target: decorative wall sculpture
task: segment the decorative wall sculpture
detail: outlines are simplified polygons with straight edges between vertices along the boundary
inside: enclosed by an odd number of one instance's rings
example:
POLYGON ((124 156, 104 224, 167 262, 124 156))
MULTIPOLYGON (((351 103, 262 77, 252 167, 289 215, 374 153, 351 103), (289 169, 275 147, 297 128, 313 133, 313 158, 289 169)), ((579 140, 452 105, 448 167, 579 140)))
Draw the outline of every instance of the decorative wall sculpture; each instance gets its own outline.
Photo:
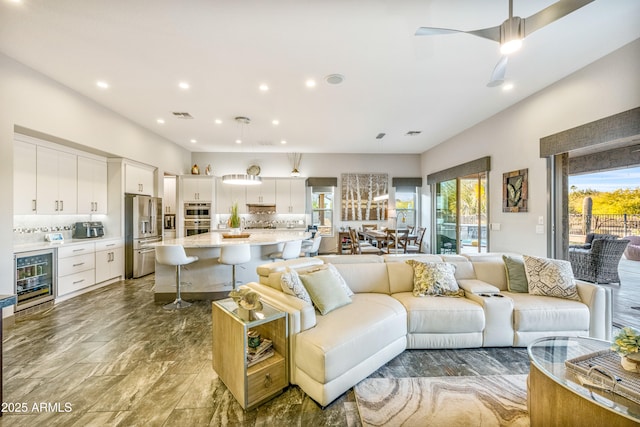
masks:
POLYGON ((503 174, 503 212, 528 212, 528 169, 524 169, 503 174))
POLYGON ((356 174, 349 173, 341 175, 342 213, 342 221, 361 221, 378 220, 382 221, 387 219, 387 200, 373 201, 374 197, 381 195, 388 194, 389 189, 388 184, 388 174, 356 174))

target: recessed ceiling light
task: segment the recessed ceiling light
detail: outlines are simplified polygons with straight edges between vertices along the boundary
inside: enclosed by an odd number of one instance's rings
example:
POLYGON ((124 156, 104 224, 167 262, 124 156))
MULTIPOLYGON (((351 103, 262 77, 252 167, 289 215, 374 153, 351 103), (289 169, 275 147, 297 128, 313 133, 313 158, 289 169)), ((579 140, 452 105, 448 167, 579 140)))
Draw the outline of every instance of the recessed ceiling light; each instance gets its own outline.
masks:
POLYGON ((215 124, 222 124, 222 120, 220 119, 216 119, 214 120, 215 124))
POLYGON ((279 121, 278 119, 274 119, 273 121, 272 119, 272 124, 275 125, 279 125, 279 121))
POLYGON ((235 142, 237 144, 241 144, 242 142, 242 140, 238 139, 236 139, 235 142))
POLYGON ((109 88, 109 84, 107 82, 103 81, 97 81, 96 84, 99 88, 104 89, 105 89, 109 88))
POLYGON ((197 141, 196 139, 191 139, 190 142, 194 144, 198 142, 197 141))
POLYGON ((305 83, 306 86, 310 88, 312 88, 316 86, 316 84, 315 80, 311 79, 308 79, 305 83))
POLYGON ((180 82, 178 86, 182 89, 189 89, 190 87, 189 83, 185 82, 180 82))
POLYGON ((164 124, 165 122, 165 120, 160 118, 158 120, 157 118, 157 123, 160 124, 164 124))
POLYGON ((506 83, 502 86, 502 90, 505 91, 509 91, 513 89, 514 88, 514 84, 512 83, 506 83))
POLYGON ((279 141, 282 143, 280 144, 284 144, 283 145, 288 143, 286 142, 288 141, 284 140, 279 141))
POLYGON ((260 91, 265 92, 269 90, 269 89, 268 85, 263 83, 264 84, 260 84, 259 89, 260 91))

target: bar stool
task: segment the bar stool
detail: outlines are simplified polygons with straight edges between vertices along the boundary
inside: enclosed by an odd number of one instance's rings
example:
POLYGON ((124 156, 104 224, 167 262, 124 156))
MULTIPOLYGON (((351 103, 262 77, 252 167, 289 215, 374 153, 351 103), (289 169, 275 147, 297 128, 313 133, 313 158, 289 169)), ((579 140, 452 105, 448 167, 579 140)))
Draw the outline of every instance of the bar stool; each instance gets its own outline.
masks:
POLYGON ((156 247, 155 251, 156 255, 156 261, 160 264, 175 266, 176 268, 176 298, 173 303, 164 305, 163 308, 168 309, 179 309, 188 307, 193 305, 189 302, 181 300, 181 267, 199 260, 197 256, 187 256, 183 246, 179 245, 161 245, 156 247))
POLYGON ((289 241, 285 242, 282 251, 272 253, 267 256, 273 260, 279 259, 286 260, 296 258, 300 256, 302 244, 302 240, 297 240, 293 241, 289 241))
POLYGON ((218 262, 222 264, 232 265, 232 288, 236 290, 236 265, 246 263, 251 260, 251 252, 249 244, 231 244, 233 245, 222 246, 218 262))

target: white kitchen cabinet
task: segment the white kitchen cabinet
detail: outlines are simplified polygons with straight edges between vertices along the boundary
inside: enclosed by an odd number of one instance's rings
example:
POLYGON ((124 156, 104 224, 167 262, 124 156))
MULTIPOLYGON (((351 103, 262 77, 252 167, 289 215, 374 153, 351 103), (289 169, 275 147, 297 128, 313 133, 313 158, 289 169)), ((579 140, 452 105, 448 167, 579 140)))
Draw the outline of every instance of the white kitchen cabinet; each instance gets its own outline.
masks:
POLYGON ((78 156, 77 161, 78 184, 77 189, 78 194, 77 211, 78 214, 107 214, 107 161, 78 156))
POLYGON ((77 155, 56 150, 41 146, 37 146, 36 186, 37 202, 37 214, 75 214, 77 211, 77 155))
POLYGON ((164 214, 176 214, 176 177, 174 176, 164 176, 164 191, 163 196, 164 214))
POLYGON ((304 214, 306 209, 306 188, 304 179, 288 178, 281 178, 283 179, 278 179, 276 189, 276 205, 277 213, 282 214, 304 214))
POLYGON ((180 181, 182 182, 182 190, 183 200, 186 202, 190 202, 194 201, 199 202, 213 202, 214 198, 214 177, 209 177, 187 176, 189 175, 180 177, 180 181))
POLYGON ((58 247, 58 268, 57 272, 58 278, 58 288, 57 295, 62 296, 77 291, 95 284, 95 244, 93 242, 74 245, 64 246, 58 247))
POLYGON ((36 176, 37 166, 36 145, 30 143, 19 141, 14 141, 14 176, 13 183, 14 189, 13 193, 14 203, 14 214, 35 214, 37 211, 37 181, 36 176))
POLYGON ((125 192, 128 193, 155 196, 154 189, 154 169, 150 167, 146 167, 127 163, 125 163, 125 192))
POLYGON ((262 184, 258 185, 252 185, 246 186, 246 204, 275 205, 276 201, 276 178, 262 178, 262 184))
POLYGON ((108 240, 96 242, 95 255, 95 282, 99 283, 125 275, 124 274, 124 252, 123 241, 119 239, 115 240, 108 240))
MULTIPOLYGON (((222 179, 216 179, 216 202, 214 211, 219 214, 226 215, 230 214, 233 203, 238 203, 238 212, 241 214, 247 213, 246 203, 246 195, 245 186, 239 185, 226 184, 222 182, 222 179)), ((222 218, 220 219, 224 220, 227 218, 222 218)))

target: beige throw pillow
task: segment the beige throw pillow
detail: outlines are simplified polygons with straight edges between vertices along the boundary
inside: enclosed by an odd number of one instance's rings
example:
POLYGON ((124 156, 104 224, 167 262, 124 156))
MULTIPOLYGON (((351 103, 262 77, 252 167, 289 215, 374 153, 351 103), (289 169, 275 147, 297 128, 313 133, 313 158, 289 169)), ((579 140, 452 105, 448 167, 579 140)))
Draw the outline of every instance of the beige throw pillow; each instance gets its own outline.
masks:
POLYGON ((570 262, 569 261, 541 258, 524 255, 525 271, 528 283, 529 293, 535 295, 555 297, 575 300, 580 301, 570 262))
POLYGON ((426 296, 447 296, 460 297, 464 296, 464 291, 459 288, 454 275, 456 269, 452 264, 444 262, 421 262, 413 260, 408 260, 405 262, 413 267, 414 275, 414 282, 413 295, 417 297, 426 296))
POLYGON ((281 276, 280 284, 282 289, 284 293, 294 296, 312 305, 312 299, 302 283, 298 274, 295 270, 288 268, 281 276))
POLYGON ((322 269, 315 272, 299 275, 300 278, 311 298, 315 306, 323 316, 340 307, 350 304, 351 300, 344 290, 336 276, 328 269, 322 269))

